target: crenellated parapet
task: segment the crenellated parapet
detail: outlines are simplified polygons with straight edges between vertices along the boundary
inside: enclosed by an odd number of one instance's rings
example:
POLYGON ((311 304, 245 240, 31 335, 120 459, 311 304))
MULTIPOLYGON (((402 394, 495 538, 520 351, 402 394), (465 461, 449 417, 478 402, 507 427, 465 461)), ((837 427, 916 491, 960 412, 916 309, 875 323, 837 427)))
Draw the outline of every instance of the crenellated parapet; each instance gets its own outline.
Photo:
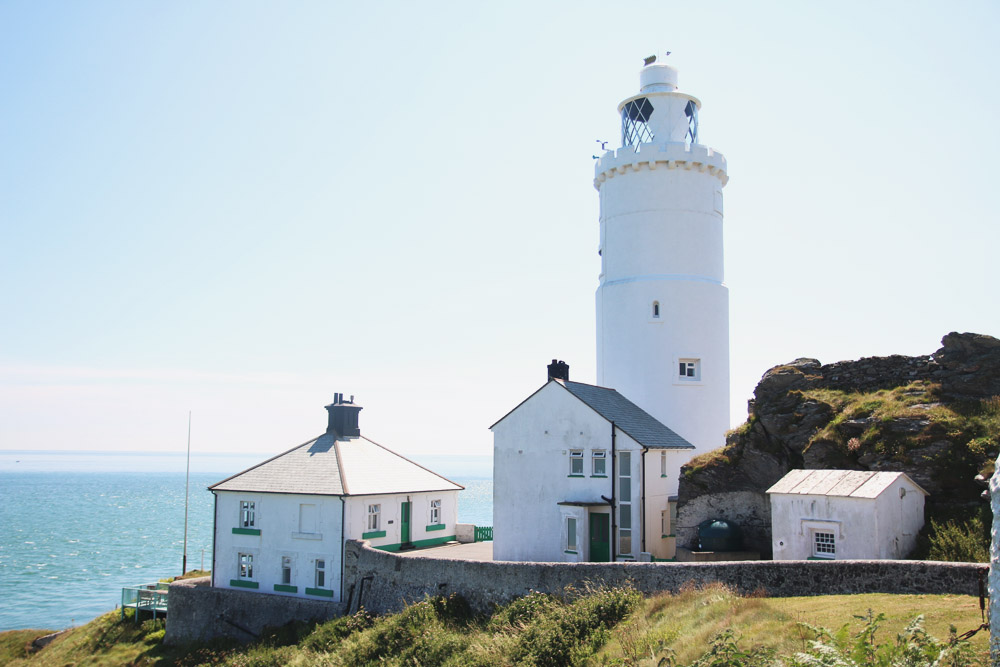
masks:
POLYGON ((709 147, 697 144, 689 145, 678 143, 661 144, 648 143, 641 144, 637 150, 629 146, 609 151, 596 161, 594 187, 599 191, 605 181, 630 170, 637 171, 644 169, 672 169, 695 170, 716 176, 724 187, 728 181, 727 164, 725 156, 709 147))

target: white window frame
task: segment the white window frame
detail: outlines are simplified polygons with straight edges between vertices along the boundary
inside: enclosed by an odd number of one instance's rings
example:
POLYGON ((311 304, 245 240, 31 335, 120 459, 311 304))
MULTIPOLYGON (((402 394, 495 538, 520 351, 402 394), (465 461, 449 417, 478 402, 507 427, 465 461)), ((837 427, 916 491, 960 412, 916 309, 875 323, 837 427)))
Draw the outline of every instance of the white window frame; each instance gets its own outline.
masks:
POLYGON ((367 532, 380 531, 380 504, 369 504, 367 510, 367 532))
POLYGON ((290 585, 292 578, 292 556, 281 556, 281 585, 290 585))
POLYGON ((255 501, 251 500, 240 500, 240 506, 238 526, 244 528, 255 528, 255 501))
POLYGON ((314 563, 314 580, 315 588, 320 589, 326 589, 326 558, 317 558, 314 563))
POLYGON ((569 450, 569 476, 573 476, 575 477, 584 475, 584 468, 583 464, 584 456, 584 451, 581 449, 577 450, 569 450), (577 466, 579 470, 574 470, 577 466))
POLYGON ((566 516, 566 538, 565 551, 574 553, 578 553, 579 549, 579 538, 577 521, 577 517, 573 516, 566 516))
POLYGON ((700 359, 690 358, 678 359, 678 379, 683 382, 696 382, 700 381, 701 377, 700 359))
POLYGON ((237 562, 237 579, 247 581, 254 581, 254 562, 254 554, 245 552, 239 552, 237 562))
POLYGON ((631 452, 619 452, 618 470, 619 476, 617 481, 619 498, 618 507, 618 556, 631 556, 633 553, 632 498, 631 452), (628 494, 624 494, 621 487, 624 481, 628 489, 628 494))
POLYGON ((432 525, 442 524, 441 515, 442 501, 439 499, 430 500, 430 519, 429 523, 432 525))
POLYGON ((604 450, 592 450, 592 476, 599 477, 607 477, 607 452, 604 450), (601 469, 598 473, 598 461, 600 464, 601 469))
POLYGON ((810 536, 812 555, 815 558, 830 559, 836 559, 837 543, 837 535, 835 529, 831 528, 810 528, 810 536), (820 541, 822 536, 829 536, 829 540, 824 539, 822 545, 820 541), (830 551, 825 550, 825 546, 831 548, 830 551))

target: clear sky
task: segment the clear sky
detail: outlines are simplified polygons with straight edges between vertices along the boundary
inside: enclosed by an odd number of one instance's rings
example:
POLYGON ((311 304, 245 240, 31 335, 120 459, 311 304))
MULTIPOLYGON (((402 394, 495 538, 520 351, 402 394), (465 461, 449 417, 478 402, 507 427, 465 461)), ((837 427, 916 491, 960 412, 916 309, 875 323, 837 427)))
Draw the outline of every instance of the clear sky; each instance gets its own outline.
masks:
POLYGON ((276 453, 321 433, 334 392, 356 395, 364 434, 405 454, 490 454, 490 425, 543 383, 550 358, 566 359, 574 380, 595 381, 594 295, 598 274, 598 196, 591 183, 598 138, 619 145, 618 102, 637 91, 642 57, 671 50, 682 90, 701 98, 700 140, 727 155, 730 181, 725 190, 726 277, 731 299, 732 422, 745 420, 747 398, 766 369, 803 355, 833 361, 870 355, 931 353, 950 330, 1000 335, 997 192, 1000 6, 995 2, 650 2, 646 3, 434 2, 64 2, 7 0, 0 13, 0 449, 184 450, 190 409, 195 451, 276 453))

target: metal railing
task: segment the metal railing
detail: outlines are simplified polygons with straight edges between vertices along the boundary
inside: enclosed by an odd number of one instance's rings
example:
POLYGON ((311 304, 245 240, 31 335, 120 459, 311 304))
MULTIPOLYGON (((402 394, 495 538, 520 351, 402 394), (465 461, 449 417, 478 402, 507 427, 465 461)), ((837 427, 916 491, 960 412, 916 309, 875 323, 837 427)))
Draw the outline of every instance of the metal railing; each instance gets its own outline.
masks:
POLYGON ((474 536, 475 542, 492 541, 493 539, 493 526, 475 526, 475 531, 474 536))
POLYGON ((134 619, 137 623, 140 610, 151 611, 155 620, 158 613, 166 614, 168 609, 168 594, 169 584, 162 582, 158 582, 130 587, 122 587, 121 618, 124 619, 126 607, 135 609, 134 619))

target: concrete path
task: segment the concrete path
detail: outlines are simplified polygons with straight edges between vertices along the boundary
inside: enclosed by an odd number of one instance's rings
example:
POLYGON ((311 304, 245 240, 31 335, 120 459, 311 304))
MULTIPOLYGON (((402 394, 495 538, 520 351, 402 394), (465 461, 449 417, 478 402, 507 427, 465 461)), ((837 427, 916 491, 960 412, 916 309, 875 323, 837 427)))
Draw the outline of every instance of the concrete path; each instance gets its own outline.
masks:
POLYGON ((493 561, 493 541, 470 543, 454 543, 428 548, 397 552, 399 556, 423 558, 441 558, 470 561, 493 561))

